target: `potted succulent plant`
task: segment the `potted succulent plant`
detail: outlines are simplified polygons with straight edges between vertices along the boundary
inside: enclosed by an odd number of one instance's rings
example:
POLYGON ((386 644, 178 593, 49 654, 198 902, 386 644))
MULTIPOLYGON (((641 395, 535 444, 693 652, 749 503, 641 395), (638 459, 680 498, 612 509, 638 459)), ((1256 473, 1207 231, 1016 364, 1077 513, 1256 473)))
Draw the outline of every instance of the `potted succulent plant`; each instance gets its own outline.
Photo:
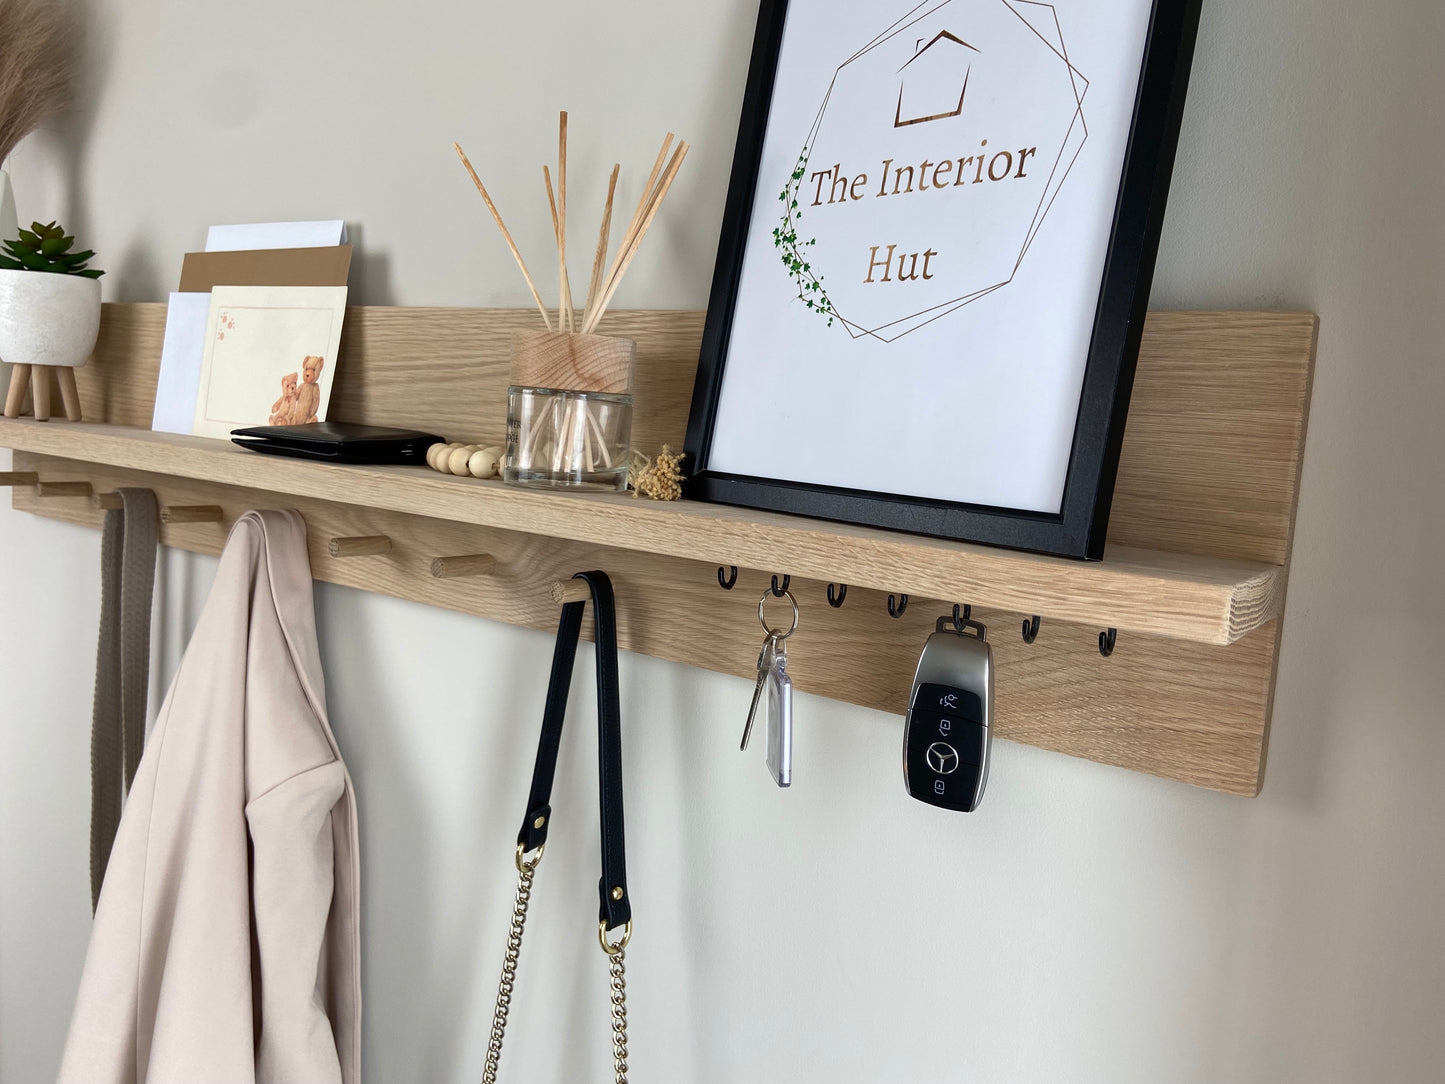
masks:
MULTIPOLYGON (((17 145, 36 129, 64 111, 70 102, 73 74, 77 58, 78 14, 75 5, 51 0, 0 0, 0 241, 16 237, 18 223, 10 176, 4 168, 17 145)), ((0 386, 4 381, 9 368, 0 354, 0 386)))
POLYGON ((36 419, 47 420, 50 414, 49 368, 55 369, 68 419, 80 421, 80 405, 72 370, 88 361, 98 335, 101 310, 100 270, 88 267, 93 251, 72 252, 75 239, 56 223, 36 223, 28 230, 20 228, 16 239, 4 241, 0 257, 0 355, 14 366, 5 405, 6 417, 19 416, 28 385, 31 389, 36 419))

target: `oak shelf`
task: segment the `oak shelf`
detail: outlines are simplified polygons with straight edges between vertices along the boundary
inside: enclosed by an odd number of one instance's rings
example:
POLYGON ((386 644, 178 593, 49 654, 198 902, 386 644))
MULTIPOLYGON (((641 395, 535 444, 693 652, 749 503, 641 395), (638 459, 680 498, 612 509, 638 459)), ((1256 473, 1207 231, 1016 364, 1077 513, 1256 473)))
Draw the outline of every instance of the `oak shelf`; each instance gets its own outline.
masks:
POLYGON ((617 494, 549 492, 445 475, 423 467, 374 467, 335 465, 261 455, 221 441, 98 423, 44 423, 25 418, 0 420, 0 446, 65 459, 262 490, 280 497, 305 497, 724 565, 737 565, 932 599, 953 599, 975 605, 1215 645, 1232 643, 1278 616, 1283 568, 1115 545, 1100 562, 1080 562, 786 515, 687 501, 661 504, 617 494))
MULTIPOLYGON (((797 689, 898 714, 921 646, 939 616, 964 603, 987 625, 996 663, 996 736, 1237 795, 1256 795, 1263 779, 1318 323, 1309 313, 1150 313, 1145 323, 1103 561, 1079 562, 795 516, 696 502, 656 503, 619 495, 538 491, 408 468, 343 466, 264 456, 215 440, 150 432, 166 306, 107 303, 95 354, 76 375, 86 423, 0 418, 0 447, 13 448, 12 505, 32 514, 98 528, 117 487, 150 488, 164 508, 208 514, 162 517, 162 543, 201 553, 220 553, 230 523, 251 507, 295 507, 305 517, 313 578, 536 629, 555 628, 553 585, 582 569, 605 568, 617 588, 620 645, 626 650, 751 678, 758 649, 757 601, 774 574, 791 576, 802 619, 790 646, 789 670, 797 689), (1117 650, 1101 659, 1098 633, 1118 629, 1117 650), (719 588, 718 569, 739 568, 735 591, 719 588), (845 605, 829 605, 828 584, 848 585, 845 605), (887 597, 907 594, 911 605, 891 617, 887 597), (1034 614, 1043 619, 1038 638, 1019 635, 1034 614)), ((335 420, 416 428, 468 443, 501 443, 511 342, 536 322, 534 311, 355 307, 348 310, 329 410, 335 420)), ((682 441, 704 320, 697 312, 610 311, 598 331, 636 340, 637 364, 632 444, 649 454, 682 441)))

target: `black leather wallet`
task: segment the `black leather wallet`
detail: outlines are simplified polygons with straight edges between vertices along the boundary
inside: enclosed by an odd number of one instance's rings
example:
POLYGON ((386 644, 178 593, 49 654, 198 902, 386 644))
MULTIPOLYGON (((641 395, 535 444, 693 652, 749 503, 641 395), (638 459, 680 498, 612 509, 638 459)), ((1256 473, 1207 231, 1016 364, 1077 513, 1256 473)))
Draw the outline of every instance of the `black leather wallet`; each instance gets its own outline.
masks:
POLYGON ((440 436, 413 430, 338 422, 317 422, 291 426, 264 426, 232 430, 233 443, 259 453, 349 464, 424 464, 428 447, 444 441, 440 436))

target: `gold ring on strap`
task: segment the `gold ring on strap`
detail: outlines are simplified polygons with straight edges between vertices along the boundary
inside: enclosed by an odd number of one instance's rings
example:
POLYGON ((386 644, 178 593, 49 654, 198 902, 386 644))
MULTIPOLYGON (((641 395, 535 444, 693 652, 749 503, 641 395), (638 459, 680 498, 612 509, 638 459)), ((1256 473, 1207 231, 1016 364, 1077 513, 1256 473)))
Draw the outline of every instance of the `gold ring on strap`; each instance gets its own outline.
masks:
POLYGON ((624 950, 629 941, 632 934, 632 922, 630 918, 623 926, 622 933, 620 940, 614 944, 607 940, 608 927, 605 920, 599 921, 598 928, 599 941, 604 952, 610 956, 616 956, 624 950))
POLYGON ((525 844, 518 842, 516 850, 516 867, 521 874, 535 870, 543 855, 545 848, 545 843, 537 847, 533 856, 530 860, 524 859, 525 849, 525 844))

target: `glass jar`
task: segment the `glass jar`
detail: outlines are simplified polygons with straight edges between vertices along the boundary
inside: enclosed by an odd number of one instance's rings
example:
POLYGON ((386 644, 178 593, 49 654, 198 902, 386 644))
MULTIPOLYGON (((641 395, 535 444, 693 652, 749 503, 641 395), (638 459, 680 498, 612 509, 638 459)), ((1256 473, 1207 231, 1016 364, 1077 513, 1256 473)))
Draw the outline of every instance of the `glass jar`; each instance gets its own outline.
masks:
POLYGON ((509 389, 507 440, 502 476, 507 483, 541 487, 576 487, 614 491, 626 491, 633 401, 632 395, 513 385, 509 389))

